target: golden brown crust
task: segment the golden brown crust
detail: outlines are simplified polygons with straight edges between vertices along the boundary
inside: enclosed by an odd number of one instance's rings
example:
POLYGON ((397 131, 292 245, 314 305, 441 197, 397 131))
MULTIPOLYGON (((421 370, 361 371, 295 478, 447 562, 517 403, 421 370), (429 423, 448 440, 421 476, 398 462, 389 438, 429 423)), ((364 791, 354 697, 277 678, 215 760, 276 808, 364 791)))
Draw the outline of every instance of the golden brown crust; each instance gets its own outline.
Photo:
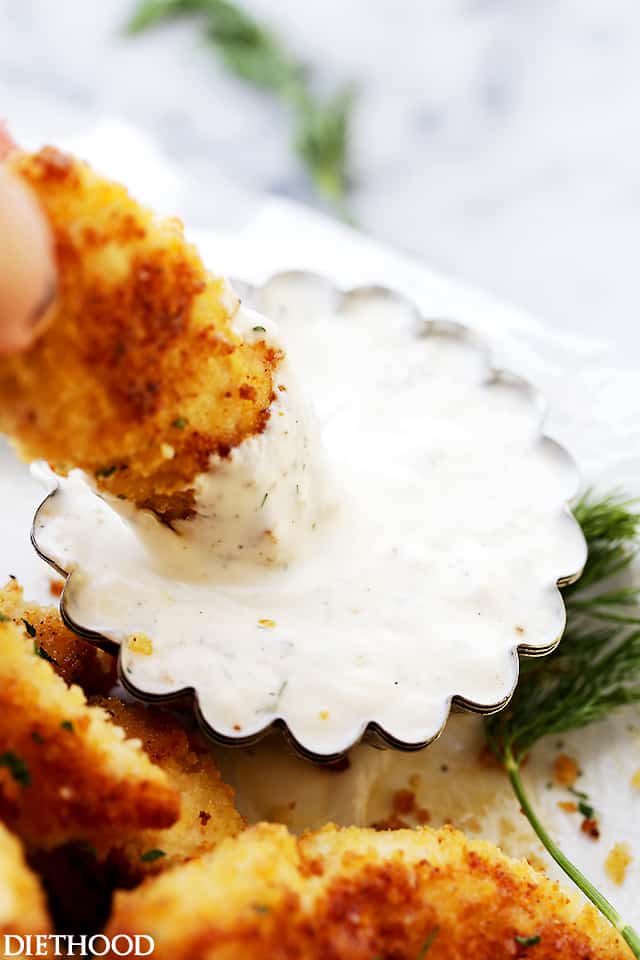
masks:
POLYGON ((51 911, 58 929, 81 931, 100 930, 108 919, 112 894, 115 888, 132 888, 147 875, 157 873, 211 850, 224 838, 236 834, 245 827, 233 804, 233 791, 223 783, 209 750, 196 733, 184 730, 176 716, 163 709, 127 703, 111 698, 96 698, 94 703, 103 708, 110 717, 129 737, 140 741, 149 759, 164 772, 170 784, 180 795, 180 817, 173 826, 166 829, 133 831, 114 838, 113 847, 96 858, 95 853, 86 843, 69 843, 51 850, 31 851, 31 862, 38 872, 46 889, 51 911))
POLYGON ((20 629, 10 620, 0 623, 0 817, 31 847, 50 848, 71 840, 86 840, 103 852, 138 829, 169 827, 179 815, 179 798, 162 771, 153 765, 136 742, 126 741, 124 732, 114 725, 105 711, 89 706, 79 686, 68 686, 34 650, 33 640, 24 627, 20 629))
POLYGON ((51 226, 60 281, 51 327, 26 354, 0 360, 0 428, 15 440, 26 459, 45 458, 61 473, 76 465, 96 477, 100 488, 156 510, 167 519, 190 515, 193 477, 207 468, 212 452, 225 456, 240 440, 265 428, 272 391, 272 371, 280 356, 263 342, 251 345, 240 340, 230 327, 234 298, 224 281, 207 273, 195 249, 184 241, 181 224, 175 220, 160 221, 131 199, 124 188, 99 177, 85 164, 48 146, 35 155, 14 152, 9 161, 10 169, 33 189, 51 226))
MULTIPOLYGON (((0 822, 0 957, 5 957, 4 942, 4 934, 16 934, 21 935, 53 932, 45 902, 45 898, 39 882, 27 865, 19 842, 0 822)), ((11 947, 14 951, 17 943, 11 943, 11 947)))
POLYGON ((382 832, 355 828, 339 830, 331 826, 296 840, 281 826, 262 824, 221 845, 213 853, 144 883, 134 892, 117 894, 107 933, 147 933, 155 937, 155 960, 289 960, 371 960, 376 957, 411 960, 427 955, 431 960, 511 960, 516 956, 539 960, 626 960, 631 955, 620 937, 594 910, 567 896, 557 885, 522 861, 511 860, 489 843, 469 840, 453 829, 382 832))
POLYGON ((157 873, 214 849, 224 838, 238 834, 246 825, 235 807, 233 790, 222 779, 208 747, 197 732, 185 730, 174 715, 163 709, 125 703, 113 698, 98 698, 95 702, 104 708, 129 737, 140 741, 150 760, 166 773, 169 782, 180 795, 181 804, 180 817, 174 825, 165 830, 147 830, 131 836, 126 843, 113 849, 111 860, 119 866, 121 879, 128 884, 137 881, 146 874, 157 873), (161 855, 149 860, 149 851, 162 851, 161 855))
POLYGON ((34 647, 40 651, 40 655, 51 663, 55 671, 69 684, 78 684, 87 694, 108 693, 117 681, 117 667, 116 658, 82 639, 65 627, 56 608, 25 603, 22 589, 16 580, 10 580, 0 592, 0 613, 9 617, 19 626, 28 624, 28 631, 32 636, 34 647))

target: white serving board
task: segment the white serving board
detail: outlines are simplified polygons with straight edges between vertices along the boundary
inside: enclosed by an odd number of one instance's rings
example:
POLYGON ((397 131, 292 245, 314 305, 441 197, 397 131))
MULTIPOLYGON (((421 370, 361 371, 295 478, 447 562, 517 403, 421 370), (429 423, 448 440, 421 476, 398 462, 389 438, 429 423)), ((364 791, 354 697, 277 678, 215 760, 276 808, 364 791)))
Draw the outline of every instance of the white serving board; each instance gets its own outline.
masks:
MULTIPOLYGON (((618 485, 631 494, 640 494, 640 395, 636 375, 616 365, 617 351, 625 347, 557 334, 532 317, 310 211, 280 200, 262 202, 236 229, 189 231, 213 270, 258 283, 281 270, 302 269, 323 272, 344 288, 370 283, 390 286, 413 298, 426 316, 456 319, 485 333, 498 363, 528 378, 543 391, 551 405, 546 430, 574 454, 586 482, 607 489, 618 485)), ((277 736, 247 750, 219 750, 218 755, 225 774, 236 785, 239 805, 250 819, 273 818, 300 829, 329 821, 365 824, 388 817, 390 793, 412 781, 420 806, 429 810, 435 826, 447 819, 471 833, 499 841, 509 854, 541 856, 541 849, 520 813, 502 772, 477 763, 483 740, 478 718, 456 715, 439 741, 419 754, 398 754, 363 746, 352 752, 349 770, 339 773, 318 769, 288 753, 277 736)), ((596 843, 579 832, 580 817, 562 812, 556 802, 569 798, 565 790, 546 788, 557 749, 553 742, 538 749, 526 772, 539 812, 564 848, 635 925, 640 921, 640 791, 631 786, 631 777, 640 766, 640 711, 627 710, 611 721, 564 738, 563 751, 576 756, 584 772, 579 784, 590 796, 599 816, 602 835, 596 843), (605 874, 604 859, 614 843, 627 841, 634 857, 623 886, 615 886, 605 874)), ((17 574, 30 597, 47 599, 51 571, 33 554, 29 542, 30 521, 43 492, 5 446, 0 446, 0 577, 17 574)), ((121 159, 128 149, 126 129, 107 138, 112 154, 121 159)), ((146 195, 154 193, 153 163, 147 169, 146 195)), ((96 147, 88 140, 86 151, 76 142, 77 151, 90 156, 96 147)), ((102 150, 100 166, 109 174, 110 162, 102 150)), ((167 164, 158 160, 157 168, 167 183, 167 164)), ((179 173, 172 171, 172 185, 182 187, 179 173)), ((116 175, 127 179, 121 162, 116 175)))

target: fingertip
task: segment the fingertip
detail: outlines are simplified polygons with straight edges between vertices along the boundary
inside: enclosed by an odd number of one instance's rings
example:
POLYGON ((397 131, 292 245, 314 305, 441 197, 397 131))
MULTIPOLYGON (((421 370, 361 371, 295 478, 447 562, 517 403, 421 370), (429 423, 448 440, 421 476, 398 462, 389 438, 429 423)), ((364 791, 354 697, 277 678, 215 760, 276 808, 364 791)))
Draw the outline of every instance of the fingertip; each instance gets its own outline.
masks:
POLYGON ((17 147, 9 132, 6 122, 3 118, 0 118, 0 161, 2 161, 17 147))
POLYGON ((27 348, 46 326, 51 313, 51 304, 55 297, 56 275, 52 240, 47 222, 36 200, 27 187, 6 169, 0 167, 0 235, 3 241, 0 245, 0 351, 5 353, 27 348))

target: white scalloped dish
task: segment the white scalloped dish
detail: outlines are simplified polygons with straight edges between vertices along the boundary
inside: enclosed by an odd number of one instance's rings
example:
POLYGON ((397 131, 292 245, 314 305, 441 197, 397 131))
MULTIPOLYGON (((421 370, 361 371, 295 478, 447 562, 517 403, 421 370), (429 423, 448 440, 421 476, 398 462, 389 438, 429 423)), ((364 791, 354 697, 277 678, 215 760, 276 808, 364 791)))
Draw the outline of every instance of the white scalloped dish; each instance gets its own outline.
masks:
MULTIPOLYGON (((422 319, 409 301, 385 289, 365 288, 342 294, 326 280, 307 274, 282 274, 249 295, 254 305, 278 324, 288 351, 265 434, 238 447, 226 464, 211 464, 215 483, 230 470, 244 493, 236 518, 250 519, 253 550, 241 555, 238 528, 216 541, 225 560, 212 569, 180 574, 179 550, 193 528, 163 529, 151 515, 133 518, 122 505, 97 496, 81 473, 60 481, 35 516, 33 538, 37 551, 68 576, 61 604, 65 617, 79 632, 120 645, 121 678, 132 693, 144 699, 171 698, 191 691, 205 731, 224 743, 248 744, 279 723, 300 751, 317 759, 336 758, 367 733, 404 750, 421 748, 440 733, 453 701, 485 713, 504 706, 517 682, 518 652, 543 655, 557 643, 564 628, 564 607, 557 585, 578 577, 585 560, 585 543, 566 504, 576 492, 577 474, 567 453, 541 434, 542 405, 536 392, 518 378, 491 370, 483 344, 464 327, 422 319), (323 443, 306 458, 302 453, 317 440, 301 425, 290 368, 313 405, 323 443), (270 444, 289 444, 296 438, 276 477, 269 471, 270 444)), ((216 506, 206 516, 210 534, 224 511, 216 506)))

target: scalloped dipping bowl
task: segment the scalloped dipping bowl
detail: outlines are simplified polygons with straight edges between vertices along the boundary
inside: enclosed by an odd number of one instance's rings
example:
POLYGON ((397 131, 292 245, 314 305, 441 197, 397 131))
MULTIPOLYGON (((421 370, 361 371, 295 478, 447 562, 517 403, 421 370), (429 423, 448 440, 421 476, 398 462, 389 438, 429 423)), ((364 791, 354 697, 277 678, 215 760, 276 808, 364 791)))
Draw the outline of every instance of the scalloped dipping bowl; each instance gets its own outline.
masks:
MULTIPOLYGON (((121 681, 137 698, 163 701, 191 692, 204 731, 221 743, 247 745, 278 725, 300 753, 318 760, 334 760, 363 737, 401 749, 421 749, 440 733, 453 703, 483 713, 504 707, 518 680, 518 652, 539 656, 554 648, 564 630, 565 612, 558 586, 578 577, 587 556, 583 536, 567 505, 577 490, 577 473, 567 453, 540 432, 544 410, 539 395, 521 379, 491 368, 483 341, 456 323, 425 320, 408 300, 384 288, 359 288, 343 294, 321 276, 289 272, 245 293, 253 306, 278 323, 299 382, 315 408, 337 502, 327 522, 309 528, 303 553, 287 562, 248 568, 244 580, 178 578, 159 567, 149 542, 138 536, 119 505, 97 496, 84 474, 46 480, 53 489, 35 516, 32 541, 40 554, 68 577, 60 604, 64 618, 76 631, 97 642, 119 645, 121 681)), ((294 410, 281 405, 288 384, 280 382, 267 430, 293 429, 294 410)), ((255 515, 269 534, 278 517, 269 513, 278 491, 256 491, 255 515)), ((280 480, 296 487, 296 496, 305 501, 297 474, 280 480)))

